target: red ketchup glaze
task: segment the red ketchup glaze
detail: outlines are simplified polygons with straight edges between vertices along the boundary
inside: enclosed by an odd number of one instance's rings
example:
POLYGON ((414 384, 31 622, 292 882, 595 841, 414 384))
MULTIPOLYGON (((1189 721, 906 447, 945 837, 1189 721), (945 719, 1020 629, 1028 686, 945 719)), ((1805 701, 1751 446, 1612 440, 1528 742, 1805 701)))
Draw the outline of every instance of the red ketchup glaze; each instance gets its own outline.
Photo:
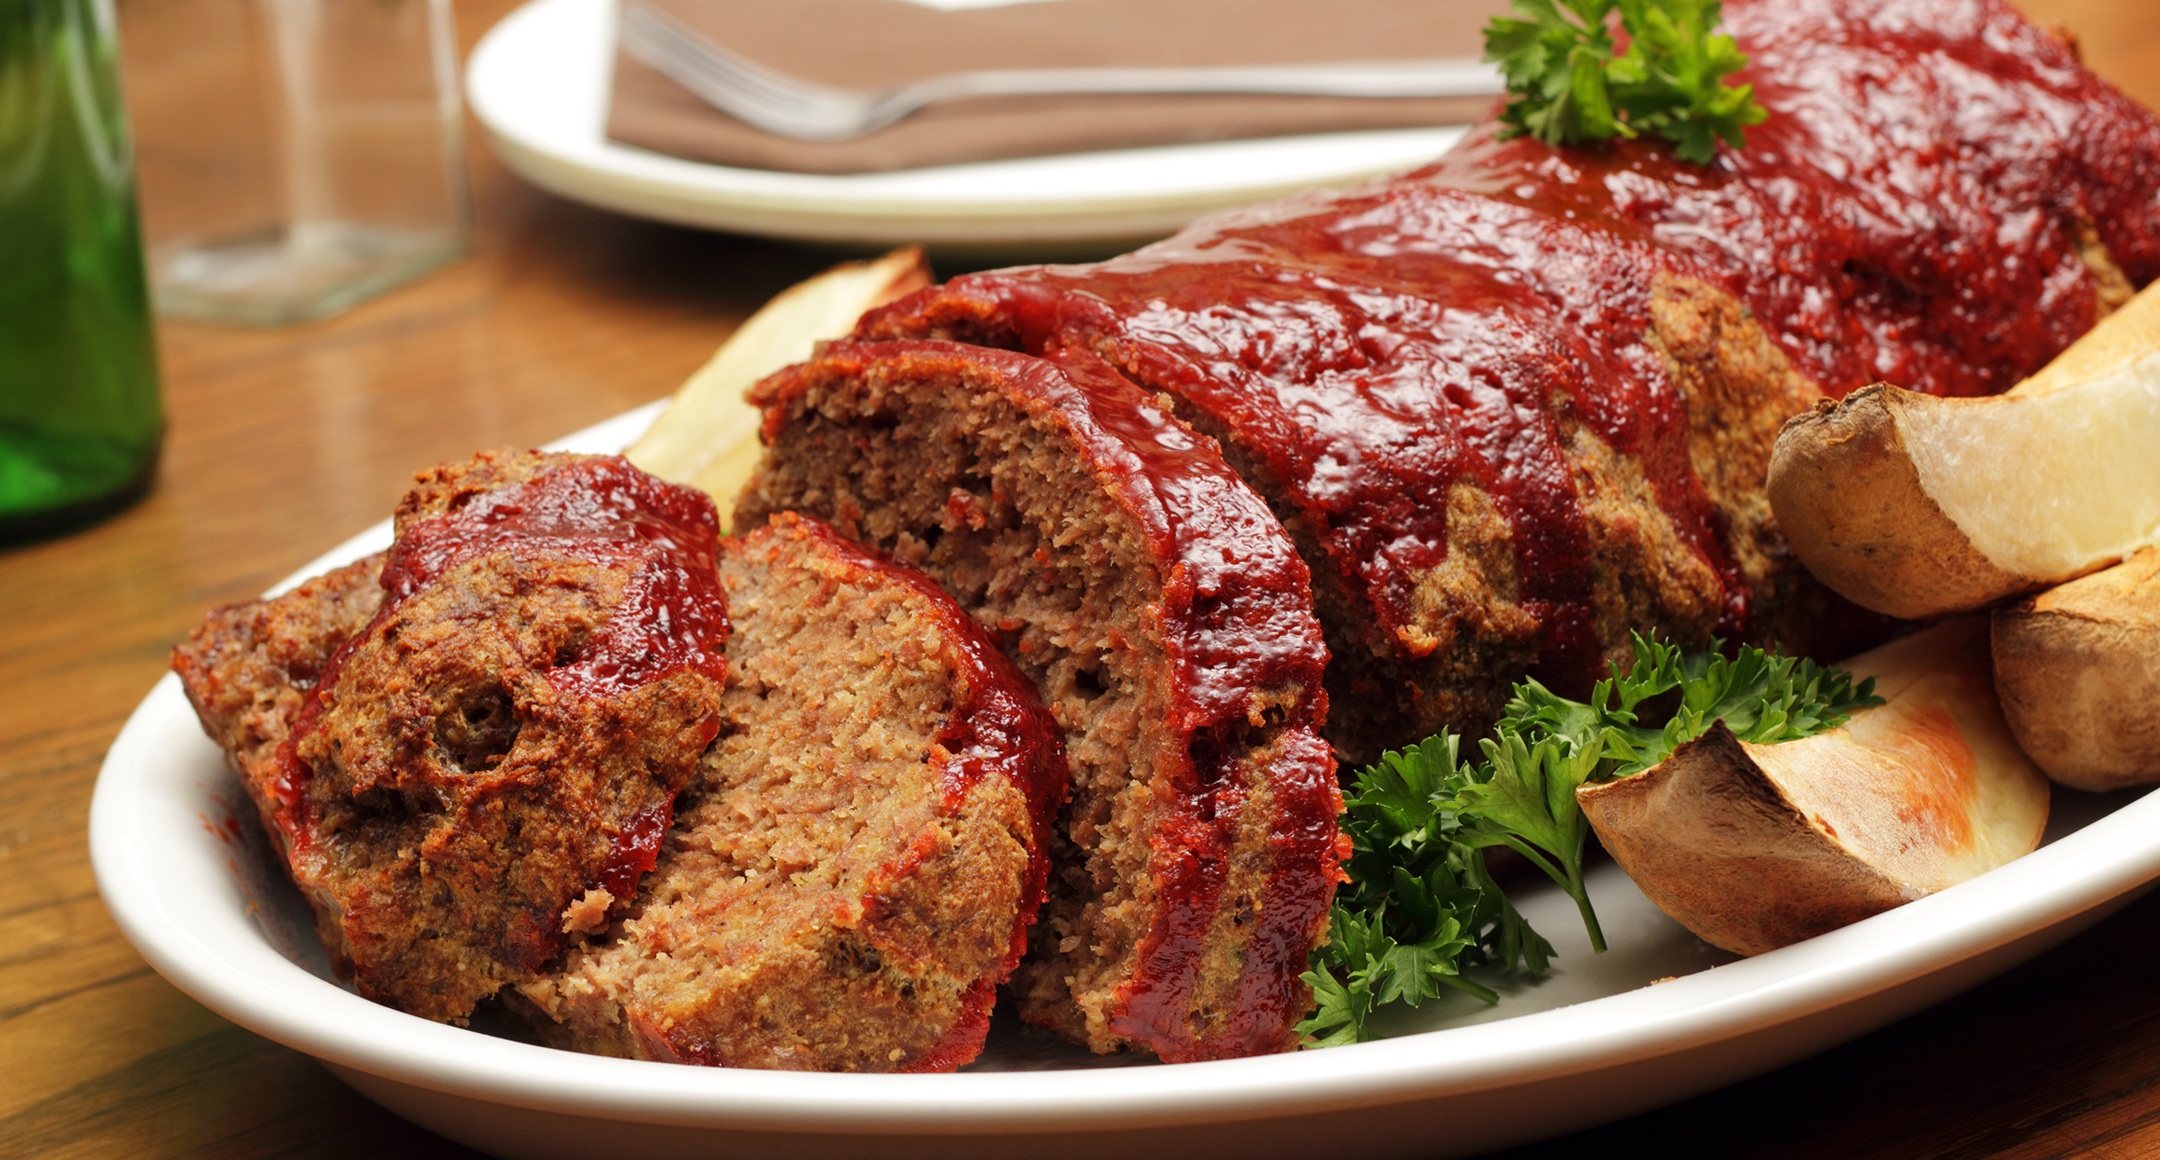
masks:
POLYGON ((1309 571, 1264 503, 1227 467, 1212 439, 1196 435, 1144 392, 1086 349, 1059 348, 1041 358, 945 342, 830 344, 815 360, 765 380, 751 398, 766 409, 766 440, 770 443, 787 424, 789 404, 835 378, 855 376, 874 363, 889 381, 992 378, 1025 410, 1066 430, 1096 476, 1135 520, 1165 582, 1156 613, 1172 673, 1167 729, 1173 737, 1175 814, 1151 839, 1158 908, 1112 1027, 1171 1061, 1280 1051, 1311 998, 1298 977, 1325 917, 1338 872, 1339 798, 1331 752, 1317 734, 1327 708, 1319 680, 1327 655, 1311 605, 1309 571), (1228 738, 1247 724, 1256 695, 1288 690, 1297 696, 1282 712, 1278 755, 1248 776, 1264 782, 1276 817, 1273 862, 1239 982, 1242 1003, 1203 1039, 1192 1037, 1187 1021, 1208 930, 1220 907, 1235 823, 1247 795, 1229 762, 1228 738))
POLYGON ((503 551, 524 559, 566 555, 596 560, 634 561, 642 565, 599 636, 571 663, 548 670, 548 681, 562 692, 585 697, 621 697, 683 667, 699 669, 718 681, 725 675, 723 650, 728 630, 724 600, 714 566, 719 527, 711 498, 692 488, 666 483, 613 456, 574 461, 521 484, 477 496, 457 509, 410 525, 393 548, 381 578, 386 600, 378 621, 452 567, 503 551))
MULTIPOLYGON (((453 510, 414 522, 401 534, 387 557, 381 578, 385 598, 373 621, 332 653, 277 754, 278 772, 271 781, 288 858, 296 862, 312 854, 316 818, 305 791, 311 772, 297 756, 298 743, 321 724, 324 692, 333 689, 352 651, 411 598, 458 565, 504 551, 522 559, 569 555, 591 560, 632 561, 637 569, 605 627, 572 662, 546 670, 547 680, 572 700, 624 696, 683 668, 697 669, 719 682, 725 675, 726 605, 714 565, 719 525, 711 500, 700 491, 660 481, 616 456, 575 460, 519 484, 478 495, 453 510)), ((671 815, 671 800, 634 817, 614 838, 608 858, 591 884, 622 898, 632 897, 639 878, 653 866, 671 815)))
POLYGON ((1748 130, 1745 150, 1722 150, 1710 168, 1680 163, 1659 143, 1643 140, 1590 149, 1554 149, 1525 140, 1498 142, 1489 123, 1435 165, 1402 178, 1475 192, 1575 217, 1691 255, 1723 273, 1801 371, 1834 397, 1878 380, 1941 395, 1994 394, 2041 367, 2095 322, 2097 280, 2078 254, 2077 222, 2090 226, 2136 285, 2160 276, 2160 123, 2078 62, 2070 48, 1998 0, 1746 0, 1725 6, 1725 26, 1752 61, 1734 80, 1752 84, 1770 119, 1748 130))
MULTIPOLYGON (((1097 452, 1096 468, 1141 516, 1158 559, 1168 561, 1160 611, 1165 649, 1176 672, 1170 722, 1183 754, 1175 780, 1180 811, 1150 838, 1159 909, 1111 1027, 1172 1062, 1244 1056, 1282 1050, 1290 1027, 1309 1007, 1310 991, 1299 981, 1338 876, 1340 797, 1332 752, 1318 734, 1327 709, 1320 678, 1328 656, 1310 602, 1310 573, 1267 507, 1224 463, 1213 440, 1195 434, 1094 354, 1069 348, 1052 351, 1061 389, 1085 396, 1085 413, 1110 440, 1089 432, 1082 443, 1097 452), (1230 761, 1228 741, 1248 720, 1254 694, 1285 688, 1299 691, 1271 762, 1250 775, 1265 782, 1274 814, 1273 863, 1238 984, 1239 1000, 1201 1040, 1186 1027, 1207 935, 1219 911, 1237 822, 1248 792, 1230 761)), ((1066 415, 1083 414, 1076 401, 1059 400, 1066 415)))
POLYGON ((1122 995, 1125 1009, 1109 1019, 1113 1029, 1150 1046, 1169 1062, 1242 1057, 1279 1051, 1289 1046, 1289 1029, 1311 1008, 1311 989, 1300 980, 1340 879, 1339 864, 1347 852, 1336 820, 1341 804, 1332 749, 1310 729, 1281 734, 1280 749, 1266 775, 1276 814, 1270 875, 1264 887, 1262 916, 1246 947, 1234 998, 1206 1039, 1196 1041, 1184 1032, 1206 936, 1220 906, 1229 835, 1244 797, 1243 787, 1224 777, 1219 755, 1203 744, 1194 745, 1196 782, 1215 774, 1214 784, 1196 784, 1184 794, 1181 815, 1161 827, 1153 838, 1155 871, 1162 910, 1141 948, 1141 966, 1122 995))
POLYGON ((1565 393, 1576 417, 1616 450, 1639 456, 1663 506, 1688 542, 1726 578, 1725 633, 1744 632, 1747 598, 1716 513, 1688 461, 1687 412, 1658 355, 1645 344, 1652 280, 1659 272, 1712 281, 1714 273, 1642 242, 1467 193, 1399 183, 1364 194, 1313 197, 1218 219, 1214 228, 1093 267, 1048 269, 962 278, 864 322, 873 333, 925 329, 1035 350, 1077 340, 1224 426, 1287 494, 1347 588, 1370 602, 1380 626, 1414 656, 1433 647, 1409 634, 1415 577, 1446 558, 1447 489, 1461 479, 1478 483, 1513 526, 1522 604, 1543 626, 1541 670, 1549 681, 1590 674, 1601 656, 1593 628, 1587 528, 1578 503, 1553 400, 1565 393))
POLYGON ((595 887, 606 891, 617 900, 628 900, 634 897, 639 882, 656 864, 665 835, 671 823, 673 800, 658 803, 631 819, 613 839, 609 856, 596 878, 595 887))
POLYGON ((1725 579, 1721 635, 1745 635, 1751 610, 1723 525, 1688 460, 1687 414, 1661 356, 1644 342, 1653 279, 1662 273, 1717 285, 1746 303, 1801 372, 1833 396, 1884 377, 1940 394, 1998 391, 2043 364, 2093 322, 2098 281, 2077 254, 2073 223, 2088 219, 2135 281, 2160 275, 2160 124, 2073 62, 2066 49, 1996 0, 1741 0, 1726 7, 1727 27, 1755 59, 1746 74, 1773 116, 1708 168, 1676 162, 1659 142, 1557 149, 1527 140, 1499 143, 1489 123, 1437 164, 1410 175, 1217 216, 1155 246, 1098 265, 1030 268, 963 277, 871 314, 857 332, 863 338, 947 337, 1039 353, 1084 346, 1228 432, 1284 491, 1342 581, 1409 656, 1433 647, 1411 628, 1413 579, 1446 556, 1446 491, 1459 480, 1477 483, 1511 523, 1525 605, 1541 626, 1540 676, 1549 684, 1586 687, 1600 663, 1592 627, 1588 541, 1554 415, 1563 407, 1615 450, 1635 455, 1679 534, 1725 579))

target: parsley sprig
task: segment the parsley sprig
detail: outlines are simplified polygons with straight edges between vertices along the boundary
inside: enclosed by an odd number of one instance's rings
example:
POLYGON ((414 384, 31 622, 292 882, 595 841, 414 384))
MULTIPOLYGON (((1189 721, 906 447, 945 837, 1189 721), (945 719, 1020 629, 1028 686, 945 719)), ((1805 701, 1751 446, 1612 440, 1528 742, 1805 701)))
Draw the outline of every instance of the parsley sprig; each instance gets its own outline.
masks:
POLYGON ((1485 59, 1500 65, 1512 96, 1501 115, 1505 136, 1529 135, 1553 145, 1654 133, 1673 142, 1679 157, 1698 164, 1711 161, 1719 139, 1735 149, 1744 146, 1744 127, 1761 123, 1768 114, 1753 98, 1752 85, 1726 85, 1722 79, 1748 63, 1730 36, 1713 33, 1720 20, 1719 0, 1512 0, 1511 8, 1522 18, 1495 17, 1485 30, 1485 59), (1617 56, 1611 24, 1615 10, 1629 43, 1617 56))
POLYGON ((1451 989, 1497 1003, 1497 993, 1461 975, 1464 967, 1483 965, 1523 975, 1546 972, 1555 949, 1525 922, 1487 871, 1483 850, 1506 845, 1541 870, 1575 901, 1595 952, 1606 946, 1584 883, 1583 856, 1589 829, 1574 794, 1586 782, 1642 773, 1721 719, 1742 739, 1765 745, 1841 726, 1856 709, 1878 704, 1871 679, 1855 684, 1848 673, 1745 646, 1728 658, 1717 650, 1693 653, 1636 635, 1630 668, 1596 684, 1586 703, 1563 698, 1532 679, 1518 684, 1493 737, 1480 741, 1483 761, 1464 762, 1456 735, 1439 734, 1403 751, 1390 751, 1356 775, 1342 821, 1355 849, 1331 914, 1329 941, 1315 951, 1304 979, 1314 990, 1318 1011, 1298 1027, 1310 1046, 1333 1046, 1373 1038, 1367 1017, 1379 1006, 1397 1002, 1413 1008, 1451 989))
POLYGON ((1459 975, 1462 965, 1481 962, 1537 974, 1547 970, 1554 949, 1521 918, 1489 874, 1481 851, 1496 831, 1479 819, 1465 817, 1464 789, 1475 782, 1479 770, 1460 761, 1458 737, 1443 733, 1402 752, 1391 751, 1359 774, 1353 791, 1345 796, 1344 826, 1355 850, 1331 914, 1329 941, 1316 951, 1304 981, 1313 987, 1319 1010, 1299 1028, 1315 1045, 1327 1047, 1371 1038, 1365 1018, 1377 1005, 1400 1002, 1413 1008, 1451 988, 1493 1003, 1498 994, 1459 975))
POLYGON ((1660 764, 1680 744, 1699 736, 1720 719, 1744 742, 1770 744, 1812 735, 1843 724, 1854 710, 1883 703, 1873 692, 1873 677, 1855 684, 1848 672, 1746 646, 1730 659, 1715 650, 1691 653, 1637 636, 1633 640, 1633 660, 1627 674, 1597 683, 1588 702, 1576 702, 1553 693, 1533 679, 1519 683, 1495 732, 1555 736, 1581 747, 1599 744, 1603 754, 1592 780, 1629 776, 1660 764), (1652 713, 1645 703, 1677 692, 1679 700, 1652 713))

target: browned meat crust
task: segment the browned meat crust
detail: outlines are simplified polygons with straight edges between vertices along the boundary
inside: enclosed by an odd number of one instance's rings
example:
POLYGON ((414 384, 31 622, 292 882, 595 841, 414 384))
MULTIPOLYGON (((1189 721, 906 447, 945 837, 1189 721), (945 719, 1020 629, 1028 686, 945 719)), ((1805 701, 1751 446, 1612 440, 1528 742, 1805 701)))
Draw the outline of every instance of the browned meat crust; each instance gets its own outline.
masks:
POLYGON ((980 1054, 995 988, 1016 965, 1044 889, 1050 826, 1068 781, 1057 730, 1027 683, 977 624, 925 576, 853 545, 816 520, 789 515, 723 546, 722 570, 733 620, 723 732, 700 768, 634 914, 547 979, 520 989, 546 1042, 605 1054, 730 1066, 839 1071, 946 1071, 980 1054))
POLYGON ((225 752, 251 798, 258 803, 271 801, 277 753, 332 653, 371 620, 381 604, 380 574, 385 554, 378 553, 309 580, 277 597, 222 607, 212 611, 173 654, 173 666, 207 733, 225 752))
POLYGON ((353 566, 274 600, 222 610, 175 653, 175 665, 210 734, 225 746, 316 916, 326 949, 366 996, 432 1019, 457 1020, 506 983, 529 980, 559 955, 569 934, 627 900, 667 824, 671 802, 717 729, 725 614, 709 551, 718 524, 704 496, 651 479, 619 460, 502 453, 424 472, 399 512, 400 539, 383 564, 373 610, 363 584, 377 560, 353 566), (664 604, 675 620, 673 647, 653 648, 640 621, 664 604))

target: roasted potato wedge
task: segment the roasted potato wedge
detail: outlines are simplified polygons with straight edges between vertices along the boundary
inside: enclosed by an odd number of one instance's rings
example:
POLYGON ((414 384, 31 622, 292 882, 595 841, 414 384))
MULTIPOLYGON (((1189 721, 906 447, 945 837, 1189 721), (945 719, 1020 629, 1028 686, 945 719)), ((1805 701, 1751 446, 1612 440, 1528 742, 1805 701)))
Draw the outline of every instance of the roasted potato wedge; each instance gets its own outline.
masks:
POLYGON ((640 468, 670 481, 690 484, 713 495, 723 515, 732 509, 732 498, 748 478, 761 451, 756 439, 761 413, 743 399, 748 387, 772 372, 810 357, 817 342, 845 336, 867 311, 932 284, 931 273, 920 247, 905 247, 871 261, 843 264, 783 291, 743 323, 706 364, 677 390, 669 406, 626 454, 640 468))
POLYGON ((2108 317, 2046 369, 2004 395, 1981 399, 1941 399, 1878 383, 1792 419, 1780 433, 1769 470, 1768 495, 1780 527, 1803 563, 1829 586, 1857 603, 1888 615, 1918 619, 1969 610, 2103 568, 2160 535, 2160 286, 2154 286, 2108 317))
POLYGON ((2100 791, 2160 782, 2160 549, 2147 548, 2121 564, 2049 590, 1993 613, 1992 648, 1997 686, 2006 720, 2026 753, 2053 779, 2076 789, 2100 791))
POLYGON ((1857 676, 1874 676, 1885 705, 1857 713, 1842 728, 1777 745, 1742 743, 1721 723, 1642 775, 1582 787, 1576 795, 1601 842, 1653 902, 1703 940, 1739 954, 1756 954, 1820 934, 1976 876, 2036 848, 2049 813, 2048 783, 2019 750, 1997 708, 1988 666, 1986 618, 1968 618, 1938 626, 1846 662, 1857 676))

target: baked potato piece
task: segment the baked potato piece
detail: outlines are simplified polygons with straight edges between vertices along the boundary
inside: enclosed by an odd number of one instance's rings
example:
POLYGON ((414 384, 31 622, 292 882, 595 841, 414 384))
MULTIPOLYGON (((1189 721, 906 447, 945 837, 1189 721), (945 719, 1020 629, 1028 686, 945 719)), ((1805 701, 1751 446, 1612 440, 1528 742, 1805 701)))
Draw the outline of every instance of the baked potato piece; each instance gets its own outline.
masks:
POLYGON ((1782 428, 1772 457, 1767 488, 1773 511, 1794 552, 1818 578, 1856 603, 1896 617, 1921 618, 1966 611, 2103 568, 2153 540, 2160 531, 2160 471, 2154 468, 2154 446, 2160 446, 2160 287, 2156 285, 2110 316, 2041 372, 1999 397, 1942 399, 1879 383, 1795 417, 1782 428))
POLYGON ((660 478, 697 487, 715 498, 724 511, 749 477, 763 451, 756 438, 761 415, 744 397, 748 388, 768 374, 811 357, 817 342, 846 336, 865 312, 932 284, 932 276, 921 247, 900 248, 874 260, 842 264, 782 291, 738 327, 708 362, 678 389, 663 413, 625 455, 633 464, 660 478))
POLYGON ((2123 563, 2044 592, 1993 613, 1992 646, 1997 688, 2007 722, 2026 753, 2054 780, 2077 789, 2099 791, 2160 782, 2160 642, 2160 549, 2146 548, 2123 563))
POLYGON ((1987 621, 1972 617, 1942 625, 1848 661, 1856 677, 1874 676, 1885 705, 1857 712, 1843 728, 1770 746, 1741 742, 1721 722, 1642 775, 1582 787, 1576 795, 1601 842, 1653 902, 1703 940, 1739 954, 1759 954, 1843 926, 1991 870, 2037 847, 2049 811, 2048 783, 2016 746, 1997 708, 1988 670, 1987 621))

